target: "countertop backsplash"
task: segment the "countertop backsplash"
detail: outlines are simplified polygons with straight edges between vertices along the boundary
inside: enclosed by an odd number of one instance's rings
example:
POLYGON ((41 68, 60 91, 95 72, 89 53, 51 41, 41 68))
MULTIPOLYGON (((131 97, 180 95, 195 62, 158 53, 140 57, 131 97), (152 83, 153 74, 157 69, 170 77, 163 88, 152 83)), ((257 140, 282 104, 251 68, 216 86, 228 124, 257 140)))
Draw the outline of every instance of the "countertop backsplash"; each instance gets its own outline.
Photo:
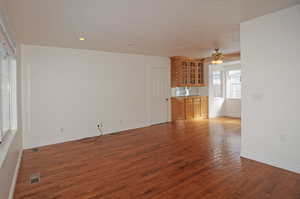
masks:
POLYGON ((208 87, 176 87, 171 89, 171 93, 172 97, 190 96, 208 96, 208 87))

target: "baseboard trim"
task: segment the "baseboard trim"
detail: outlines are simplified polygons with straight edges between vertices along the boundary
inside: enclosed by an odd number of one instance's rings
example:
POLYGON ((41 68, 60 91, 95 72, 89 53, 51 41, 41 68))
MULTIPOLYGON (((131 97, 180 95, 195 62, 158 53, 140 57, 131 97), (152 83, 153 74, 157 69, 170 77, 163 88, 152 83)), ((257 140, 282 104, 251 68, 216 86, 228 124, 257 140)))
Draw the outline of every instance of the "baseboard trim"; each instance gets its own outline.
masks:
MULTIPOLYGON (((25 150, 42 147, 49 146, 57 144, 61 144, 69 142, 79 141, 80 140, 92 138, 97 137, 101 134, 98 133, 97 134, 89 136, 86 136, 74 138, 63 140, 51 143, 42 144, 36 145, 29 145, 29 146, 25 144, 23 147, 24 151, 25 150)), ((125 132, 129 130, 135 130, 145 128, 150 126, 152 126, 147 123, 136 127, 120 129, 116 130, 108 131, 104 132, 103 135, 111 135, 125 132)))
POLYGON ((247 156, 243 154, 241 154, 240 157, 248 160, 256 162, 262 164, 278 169, 293 173, 300 175, 298 174, 300 174, 300 170, 295 168, 291 168, 277 164, 274 162, 266 160, 261 160, 255 159, 251 157, 247 156))
POLYGON ((14 174, 12 182, 10 189, 9 195, 8 199, 13 199, 14 197, 15 188, 17 181, 18 176, 21 163, 21 162, 23 151, 22 149, 19 154, 17 163, 14 174))

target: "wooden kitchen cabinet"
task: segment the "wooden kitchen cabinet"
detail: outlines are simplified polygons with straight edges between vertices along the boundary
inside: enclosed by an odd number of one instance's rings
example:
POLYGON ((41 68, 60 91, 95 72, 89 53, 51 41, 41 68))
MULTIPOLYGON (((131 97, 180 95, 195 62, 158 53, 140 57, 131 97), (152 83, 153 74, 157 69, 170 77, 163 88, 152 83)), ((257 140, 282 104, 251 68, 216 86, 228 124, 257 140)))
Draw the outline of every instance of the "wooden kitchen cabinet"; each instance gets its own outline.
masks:
POLYGON ((185 98, 185 119, 188 120, 193 120, 194 118, 194 98, 192 97, 189 97, 185 98))
POLYGON ((208 97, 201 97, 199 98, 195 98, 194 101, 195 113, 194 115, 195 119, 202 118, 208 118, 208 97))
POLYGON ((172 117, 172 121, 177 120, 185 120, 185 98, 178 97, 180 98, 171 98, 171 103, 172 117))
POLYGON ((201 118, 202 114, 201 116, 201 112, 203 112, 202 109, 203 108, 202 103, 203 102, 201 97, 195 97, 193 100, 194 115, 193 116, 195 119, 200 118, 201 118))
POLYGON ((201 105, 200 114, 200 118, 208 118, 208 114, 209 108, 208 110, 209 104, 209 102, 208 97, 202 97, 201 100, 201 105))
POLYGON ((206 96, 192 96, 188 97, 175 97, 171 98, 172 110, 172 121, 183 120, 195 120, 208 118, 208 97, 206 96))
POLYGON ((204 67, 203 60, 201 59, 193 59, 185 57, 175 56, 176 57, 171 57, 171 86, 172 88, 177 87, 198 87, 205 86, 204 81, 204 67))

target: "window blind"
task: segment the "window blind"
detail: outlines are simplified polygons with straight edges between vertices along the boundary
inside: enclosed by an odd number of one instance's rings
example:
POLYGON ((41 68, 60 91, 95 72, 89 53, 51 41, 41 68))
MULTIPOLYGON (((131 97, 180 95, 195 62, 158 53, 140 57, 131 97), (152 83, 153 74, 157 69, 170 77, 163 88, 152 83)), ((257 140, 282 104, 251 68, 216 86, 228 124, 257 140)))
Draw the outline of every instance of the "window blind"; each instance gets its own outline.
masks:
POLYGON ((232 71, 228 71, 227 78, 227 98, 232 99, 240 99, 241 97, 241 70, 230 70, 232 71))

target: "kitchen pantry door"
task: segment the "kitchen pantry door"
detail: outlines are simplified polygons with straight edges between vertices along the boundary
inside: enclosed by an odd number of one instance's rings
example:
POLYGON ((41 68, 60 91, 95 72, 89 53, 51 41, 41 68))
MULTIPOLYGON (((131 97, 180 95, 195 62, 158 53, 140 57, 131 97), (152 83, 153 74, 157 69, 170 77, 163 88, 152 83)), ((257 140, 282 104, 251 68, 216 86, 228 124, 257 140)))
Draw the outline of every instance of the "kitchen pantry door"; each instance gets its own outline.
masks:
POLYGON ((154 67, 152 68, 151 69, 151 94, 150 101, 151 99, 150 113, 151 125, 156 124, 168 122, 169 114, 169 105, 170 101, 169 96, 170 87, 169 76, 169 71, 168 73, 169 68, 161 67, 154 67))

